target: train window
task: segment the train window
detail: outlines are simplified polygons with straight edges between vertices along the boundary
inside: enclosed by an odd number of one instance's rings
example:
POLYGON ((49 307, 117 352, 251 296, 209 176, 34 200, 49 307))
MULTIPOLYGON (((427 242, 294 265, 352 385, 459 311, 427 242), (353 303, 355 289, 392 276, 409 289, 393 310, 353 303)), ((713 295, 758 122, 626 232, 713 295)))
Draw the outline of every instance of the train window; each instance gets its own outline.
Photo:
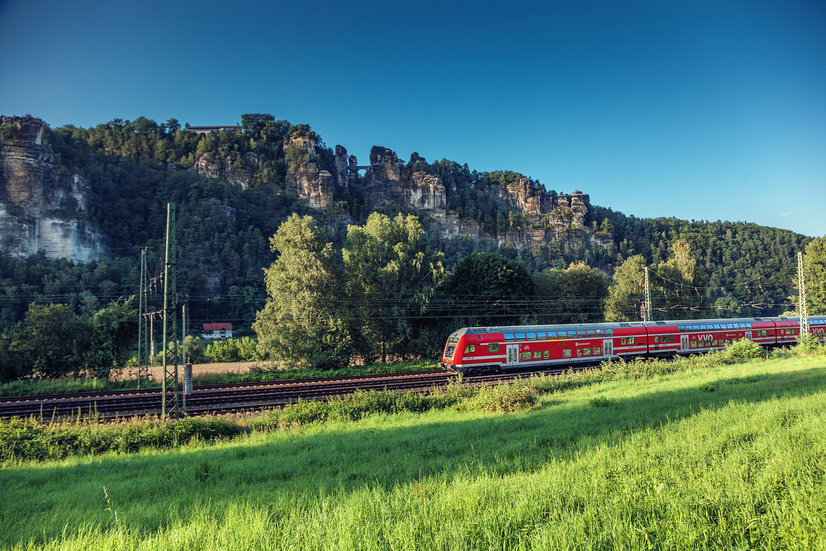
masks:
POLYGON ((680 327, 679 325, 679 331, 682 332, 686 332, 686 327, 681 325, 680 327))
POLYGON ((541 355, 542 355, 541 351, 534 351, 533 354, 533 358, 534 360, 538 360, 541 359, 541 355))
POLYGON ((700 329, 699 330, 699 325, 693 325, 693 330, 695 331, 699 331, 700 329))
POLYGON ((707 326, 705 325, 700 325, 700 329, 701 331, 705 331, 707 330, 707 326))
POLYGON ((605 335, 605 331, 602 329, 596 329, 596 336, 598 337, 602 337, 605 335))
POLYGON ((597 356, 601 356, 602 354, 601 347, 593 347, 592 350, 592 355, 597 356))
POLYGON ((562 353, 562 357, 565 358, 571 358, 572 356, 571 349, 563 349, 562 353))
POLYGON ((537 334, 537 338, 540 340, 544 340, 548 337, 547 336, 546 332, 538 332, 537 334))
POLYGON ((591 348, 583 348, 582 351, 583 355, 587 357, 591 356, 591 348))
POLYGON ((578 330, 577 332, 576 330, 577 337, 584 338, 587 336, 586 331, 582 330, 578 330))
POLYGON ((727 328, 730 329, 734 329, 733 324, 727 324, 727 328))
POLYGON ((660 337, 658 336, 654 336, 654 343, 659 343, 660 341, 660 337))
POLYGON ((488 345, 488 349, 490 353, 494 353, 498 352, 499 346, 499 344, 497 343, 492 343, 488 345))
POLYGON ((514 340, 514 334, 512 333, 504 333, 504 336, 506 341, 510 341, 514 340))
POLYGON ((519 340, 525 340, 525 333, 516 333, 516 339, 519 340))
POLYGON ((695 349, 693 348, 697 348, 697 341, 691 341, 690 344, 690 348, 695 349))
POLYGON ((555 332, 548 332, 548 337, 549 339, 553 339, 557 338, 557 333, 555 332))
POLYGON ((581 357, 582 357, 582 349, 577 348, 579 349, 576 350, 576 354, 578 358, 581 357))
POLYGON ((522 357, 522 361, 527 361, 531 359, 531 353, 529 352, 523 352, 522 357))
POLYGON ((536 340, 536 333, 532 332, 528 332, 530 333, 527 333, 527 340, 536 340))
POLYGON ((621 345, 623 345, 627 344, 627 339, 626 337, 622 337, 621 340, 621 345))
POLYGON ((595 337, 596 335, 595 331, 593 330, 587 330, 587 336, 590 337, 595 337))
POLYGON ((606 336, 613 337, 614 335, 613 330, 611 329, 607 329, 606 332, 606 336))
POLYGON ((628 337, 628 344, 634 344, 635 342, 635 337, 628 337))
POLYGON ((475 345, 467 345, 464 352, 465 354, 474 353, 475 351, 475 345))
POLYGON ((543 351, 543 359, 549 359, 549 352, 550 351, 547 350, 543 351))

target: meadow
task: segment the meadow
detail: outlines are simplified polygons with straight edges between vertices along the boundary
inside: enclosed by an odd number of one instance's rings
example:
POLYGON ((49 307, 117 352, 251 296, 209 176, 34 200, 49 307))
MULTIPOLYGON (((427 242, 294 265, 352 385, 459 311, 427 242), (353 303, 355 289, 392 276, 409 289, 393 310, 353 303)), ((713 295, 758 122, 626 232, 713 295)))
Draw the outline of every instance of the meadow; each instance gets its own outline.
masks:
POLYGON ((6 452, 0 474, 0 546, 11 549, 805 549, 826 549, 826 359, 823 353, 731 364, 691 360, 681 367, 618 366, 568 380, 544 377, 511 387, 444 395, 441 402, 362 395, 357 401, 386 404, 384 408, 347 407, 343 400, 328 407, 306 405, 244 421, 214 420, 245 428, 223 438, 195 437, 166 447, 76 454, 61 459, 33 461, 6 452))

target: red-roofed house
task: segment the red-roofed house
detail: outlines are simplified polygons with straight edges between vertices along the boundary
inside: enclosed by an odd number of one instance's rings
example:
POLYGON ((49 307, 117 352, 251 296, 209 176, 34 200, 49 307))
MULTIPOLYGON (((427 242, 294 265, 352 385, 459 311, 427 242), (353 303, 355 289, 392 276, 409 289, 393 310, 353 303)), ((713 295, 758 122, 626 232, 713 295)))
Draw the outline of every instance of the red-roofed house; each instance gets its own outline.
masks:
POLYGON ((222 340, 232 338, 232 323, 204 323, 201 337, 205 339, 218 340, 222 340))

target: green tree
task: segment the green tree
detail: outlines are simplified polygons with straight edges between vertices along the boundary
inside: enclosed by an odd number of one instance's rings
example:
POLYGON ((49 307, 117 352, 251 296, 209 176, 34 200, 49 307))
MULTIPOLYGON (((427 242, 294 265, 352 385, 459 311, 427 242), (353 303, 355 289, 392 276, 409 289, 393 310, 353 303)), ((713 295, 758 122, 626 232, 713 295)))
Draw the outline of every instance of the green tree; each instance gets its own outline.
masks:
POLYGON ((591 323, 603 320, 603 302, 607 295, 610 279, 597 270, 588 266, 583 262, 572 263, 566 270, 550 269, 533 275, 535 285, 536 300, 535 301, 537 320, 543 323, 591 323))
POLYGON ((656 284, 656 293, 652 293, 652 302, 658 302, 654 297, 664 298, 664 302, 656 304, 658 310, 665 311, 664 318, 677 319, 695 319, 708 315, 707 305, 703 288, 706 282, 703 270, 699 266, 696 259, 691 252, 690 244, 685 239, 678 239, 671 244, 671 255, 668 261, 659 264, 655 270, 660 279, 656 284))
POLYGON ((77 376, 86 366, 86 353, 89 346, 90 324, 74 314, 68 305, 62 304, 39 305, 31 304, 22 322, 13 328, 9 345, 10 354, 29 368, 24 371, 38 376, 52 379, 71 374, 77 376))
POLYGON ((268 297, 263 309, 258 312, 252 327, 257 334, 259 355, 295 365, 312 365, 318 367, 334 367, 348 364, 351 351, 351 340, 347 326, 341 319, 341 302, 342 282, 340 266, 332 247, 311 217, 293 214, 279 228, 270 241, 273 251, 279 253, 277 260, 264 272, 268 297))
POLYGON ((429 251, 423 238, 424 231, 417 217, 399 215, 392 219, 380 213, 372 213, 364 226, 350 226, 342 253, 348 294, 358 318, 359 328, 358 351, 367 361, 377 357, 386 362, 388 354, 405 358, 415 353, 411 346, 419 330, 427 321, 425 314, 443 270, 441 253, 429 251))
POLYGON ((645 259, 640 255, 636 255, 629 258, 616 269, 614 275, 614 284, 609 287, 608 294, 605 303, 605 321, 641 321, 641 310, 645 301, 645 259))
POLYGON ((98 377, 108 377, 111 369, 124 366, 133 351, 137 337, 137 311, 132 307, 133 297, 126 299, 119 299, 111 303, 106 307, 97 311, 92 318, 91 323, 92 332, 90 345, 87 355, 87 368, 98 377))
POLYGON ((442 291, 452 302, 451 312, 457 326, 490 326, 515 324, 528 321, 532 310, 531 305, 534 294, 533 281, 522 263, 509 261, 500 255, 486 252, 477 252, 469 255, 456 264, 442 284, 442 291))
POLYGON ((821 237, 813 240, 806 247, 804 258, 804 263, 805 283, 807 299, 807 310, 810 315, 822 315, 826 314, 826 237, 821 237))

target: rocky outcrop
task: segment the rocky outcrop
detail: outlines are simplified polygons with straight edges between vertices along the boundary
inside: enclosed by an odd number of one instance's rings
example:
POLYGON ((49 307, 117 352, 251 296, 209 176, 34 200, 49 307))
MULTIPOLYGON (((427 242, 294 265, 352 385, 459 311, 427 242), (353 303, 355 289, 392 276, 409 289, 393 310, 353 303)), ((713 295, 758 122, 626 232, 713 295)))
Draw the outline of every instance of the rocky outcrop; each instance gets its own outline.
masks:
POLYGON ((317 165, 316 136, 312 131, 307 133, 295 134, 285 140, 284 145, 285 154, 288 165, 288 172, 286 178, 286 193, 306 203, 313 208, 325 208, 332 203, 335 190, 335 178, 328 170, 319 170, 317 165))
POLYGON ((0 122, 0 127, 4 130, 0 136, 0 246, 14 256, 25 257, 44 249, 48 258, 65 258, 82 262, 99 259, 110 254, 108 242, 89 215, 91 196, 91 183, 79 175, 67 173, 58 166, 56 153, 39 143, 44 123, 31 117, 4 117, 0 122))
POLYGON ((552 197, 546 193, 542 192, 538 192, 534 190, 529 180, 523 178, 518 181, 508 185, 506 189, 511 203, 515 209, 528 216, 538 216, 548 213, 553 207, 552 197))
POLYGON ((424 211, 443 210, 446 206, 446 197, 445 188, 442 182, 438 177, 422 172, 414 172, 410 181, 404 181, 403 191, 404 195, 404 202, 416 208, 424 211))
POLYGON ((228 156, 222 159, 216 159, 213 153, 206 153, 199 155, 196 159, 193 169, 196 172, 211 178, 221 178, 233 184, 238 185, 245 189, 249 186, 254 175, 254 170, 261 167, 263 162, 258 156, 250 152, 245 155, 244 159, 246 166, 237 166, 232 162, 232 158, 228 156))

